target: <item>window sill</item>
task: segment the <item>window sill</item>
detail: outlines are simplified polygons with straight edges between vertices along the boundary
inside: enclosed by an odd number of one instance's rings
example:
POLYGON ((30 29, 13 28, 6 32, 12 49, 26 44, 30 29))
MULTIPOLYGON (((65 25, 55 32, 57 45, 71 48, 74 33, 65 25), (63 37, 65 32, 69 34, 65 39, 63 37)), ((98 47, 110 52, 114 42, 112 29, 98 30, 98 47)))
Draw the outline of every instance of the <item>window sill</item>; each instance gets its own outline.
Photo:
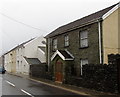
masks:
POLYGON ((70 46, 68 45, 69 46, 64 46, 64 48, 66 48, 70 46))
POLYGON ((90 46, 85 46, 87 47, 81 47, 78 49, 85 49, 89 47, 90 46))

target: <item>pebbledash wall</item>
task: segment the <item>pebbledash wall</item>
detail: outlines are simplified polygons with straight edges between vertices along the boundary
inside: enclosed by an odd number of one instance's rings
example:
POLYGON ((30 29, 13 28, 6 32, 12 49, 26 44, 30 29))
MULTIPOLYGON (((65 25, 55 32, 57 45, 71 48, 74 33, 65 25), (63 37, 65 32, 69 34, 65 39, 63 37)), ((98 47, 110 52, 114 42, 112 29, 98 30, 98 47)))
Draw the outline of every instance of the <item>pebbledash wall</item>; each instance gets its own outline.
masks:
MULTIPOLYGON (((100 63, 99 56, 99 45, 98 40, 99 42, 98 33, 99 33, 98 30, 98 24, 97 22, 80 28, 78 29, 67 32, 61 35, 58 35, 50 38, 50 45, 48 44, 50 46, 49 49, 50 53, 49 54, 51 54, 49 58, 49 60, 51 63, 50 59, 54 53, 54 51, 52 49, 52 41, 55 37, 56 38, 58 43, 57 42, 58 46, 58 50, 64 50, 66 49, 75 57, 74 62, 74 66, 76 73, 77 76, 81 75, 80 74, 80 59, 86 59, 87 57, 89 64, 98 64, 100 63), (80 32, 83 31, 86 30, 88 31, 88 47, 82 48, 80 48, 80 32), (64 44, 64 36, 67 35, 69 36, 69 46, 65 47, 64 44)), ((48 47, 46 48, 48 49, 48 47)), ((48 52, 48 50, 46 51, 48 52)), ((48 56, 50 55, 46 55, 48 56)))

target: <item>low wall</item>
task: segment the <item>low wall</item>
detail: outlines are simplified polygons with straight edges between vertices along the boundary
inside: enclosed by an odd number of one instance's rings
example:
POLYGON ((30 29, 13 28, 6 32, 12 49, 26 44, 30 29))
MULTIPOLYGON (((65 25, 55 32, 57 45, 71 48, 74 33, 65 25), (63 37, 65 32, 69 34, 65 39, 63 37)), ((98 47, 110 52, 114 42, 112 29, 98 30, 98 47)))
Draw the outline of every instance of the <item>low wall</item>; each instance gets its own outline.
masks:
POLYGON ((92 65, 88 64, 90 65, 84 65, 83 68, 83 75, 80 77, 71 76, 67 76, 66 81, 65 83, 68 84, 75 85, 81 87, 83 87, 96 90, 101 91, 114 93, 118 93, 118 89, 117 76, 117 66, 115 65, 92 65))
POLYGON ((45 79, 52 80, 52 78, 51 74, 47 72, 47 65, 45 64, 42 64, 38 65, 30 65, 30 76, 33 77, 41 78, 45 79))

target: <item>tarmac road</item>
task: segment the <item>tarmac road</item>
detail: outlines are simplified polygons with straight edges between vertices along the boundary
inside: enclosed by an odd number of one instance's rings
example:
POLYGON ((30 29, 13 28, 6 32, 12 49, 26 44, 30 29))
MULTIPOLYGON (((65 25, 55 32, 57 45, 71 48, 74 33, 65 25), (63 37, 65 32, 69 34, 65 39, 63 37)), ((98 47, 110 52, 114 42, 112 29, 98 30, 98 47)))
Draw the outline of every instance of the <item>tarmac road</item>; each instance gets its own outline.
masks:
MULTIPOLYGON (((3 77, 0 76, 1 79, 2 77, 2 95, 13 95, 9 97, 13 97, 15 95, 22 95, 22 97, 23 97, 24 94, 25 96, 26 97, 28 95, 32 97, 51 97, 49 96, 54 97, 69 97, 67 96, 72 97, 89 97, 85 95, 79 95, 65 90, 58 88, 50 86, 44 84, 29 80, 30 79, 23 78, 16 76, 8 74, 4 74, 4 75, 1 76, 3 77)), ((17 97, 19 97, 17 96, 15 96, 17 97)))

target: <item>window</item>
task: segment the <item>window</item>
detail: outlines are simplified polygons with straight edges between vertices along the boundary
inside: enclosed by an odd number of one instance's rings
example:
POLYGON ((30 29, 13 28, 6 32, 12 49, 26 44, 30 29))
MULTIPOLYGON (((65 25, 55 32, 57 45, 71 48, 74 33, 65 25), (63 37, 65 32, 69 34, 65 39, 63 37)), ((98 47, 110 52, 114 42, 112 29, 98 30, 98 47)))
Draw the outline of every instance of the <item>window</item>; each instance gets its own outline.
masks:
POLYGON ((56 50, 57 48, 57 39, 53 39, 53 50, 56 50))
POLYGON ((69 46, 69 36, 67 35, 66 34, 64 38, 65 40, 65 44, 63 45, 68 46, 69 46))
POLYGON ((82 70, 82 66, 88 64, 88 59, 82 59, 80 60, 81 70, 81 76, 83 74, 82 70))
POLYGON ((18 67, 19 69, 19 61, 17 61, 18 67))
POLYGON ((13 55, 11 54, 10 54, 11 56, 13 55))
POLYGON ((83 31, 81 32, 80 33, 80 46, 81 48, 86 47, 88 47, 88 31, 83 31))

